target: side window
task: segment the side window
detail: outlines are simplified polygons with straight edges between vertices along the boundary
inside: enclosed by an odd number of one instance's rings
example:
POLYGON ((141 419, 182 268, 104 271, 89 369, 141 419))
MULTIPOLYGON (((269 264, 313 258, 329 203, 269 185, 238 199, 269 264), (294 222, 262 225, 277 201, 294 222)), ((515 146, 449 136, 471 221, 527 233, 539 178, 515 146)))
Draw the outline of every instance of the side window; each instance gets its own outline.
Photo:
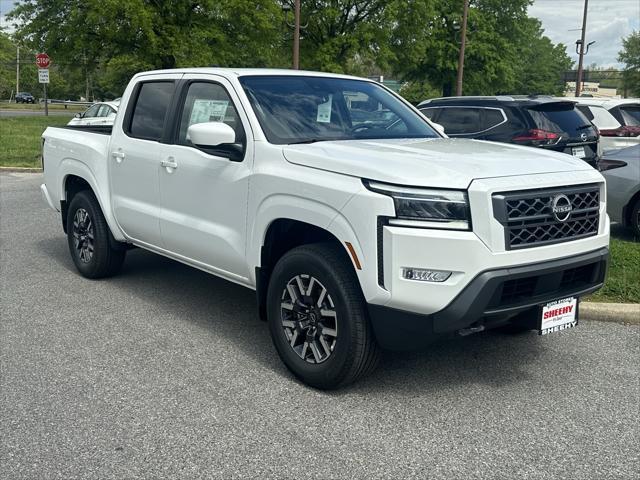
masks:
POLYGON ((433 120, 440 109, 436 108, 425 108, 420 110, 428 119, 433 120))
POLYGON ((141 85, 133 112, 128 133, 133 137, 151 140, 158 140, 162 137, 165 118, 171 99, 174 87, 174 82, 146 82, 141 85))
POLYGON ((493 109, 484 109, 484 119, 482 123, 482 127, 481 130, 487 130, 492 128, 504 122, 505 120, 503 114, 501 110, 493 109))
POLYGON ((99 104, 95 104, 85 111, 83 118, 88 118, 97 117, 100 106, 99 104))
POLYGON ((480 116, 481 110, 478 108, 456 107, 450 107, 448 108, 443 108, 437 120, 437 122, 443 126, 447 134, 471 134, 483 130, 481 127, 480 116))
POLYGON ((105 104, 101 105, 97 115, 97 117, 107 117, 109 113, 110 109, 108 105, 103 105, 105 104))
POLYGON ((196 123, 221 122, 233 128, 236 134, 236 142, 244 145, 245 135, 239 115, 232 101, 224 87, 216 83, 196 82, 189 85, 188 90, 182 112, 177 142, 178 144, 192 146, 188 134, 188 127, 196 123))

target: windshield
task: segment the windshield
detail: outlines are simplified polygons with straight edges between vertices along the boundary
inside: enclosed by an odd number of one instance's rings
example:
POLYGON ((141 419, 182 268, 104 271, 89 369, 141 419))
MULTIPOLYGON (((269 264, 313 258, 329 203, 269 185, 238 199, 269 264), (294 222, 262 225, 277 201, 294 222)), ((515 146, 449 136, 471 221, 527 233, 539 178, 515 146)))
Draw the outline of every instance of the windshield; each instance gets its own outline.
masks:
POLYGON ((307 143, 331 140, 412 138, 438 138, 439 136, 429 124, 400 100, 376 83, 357 80, 319 77, 282 75, 278 76, 241 76, 240 80, 269 142, 275 144, 307 143))
POLYGON ((576 108, 573 103, 567 102, 557 102, 552 103, 547 103, 528 108, 528 110, 537 127, 542 130, 566 135, 570 138, 580 137, 581 133, 585 133, 590 136, 595 135, 595 129, 586 116, 576 108))

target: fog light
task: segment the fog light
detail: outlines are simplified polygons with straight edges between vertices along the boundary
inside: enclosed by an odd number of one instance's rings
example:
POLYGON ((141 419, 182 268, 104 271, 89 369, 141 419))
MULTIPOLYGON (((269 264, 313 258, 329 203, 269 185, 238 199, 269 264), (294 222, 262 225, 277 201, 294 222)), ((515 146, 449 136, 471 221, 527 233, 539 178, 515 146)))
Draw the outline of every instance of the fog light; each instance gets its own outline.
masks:
POLYGON ((447 280, 453 273, 449 271, 432 270, 428 269, 408 268, 402 268, 402 277, 406 279, 419 281, 434 282, 443 282, 447 280))

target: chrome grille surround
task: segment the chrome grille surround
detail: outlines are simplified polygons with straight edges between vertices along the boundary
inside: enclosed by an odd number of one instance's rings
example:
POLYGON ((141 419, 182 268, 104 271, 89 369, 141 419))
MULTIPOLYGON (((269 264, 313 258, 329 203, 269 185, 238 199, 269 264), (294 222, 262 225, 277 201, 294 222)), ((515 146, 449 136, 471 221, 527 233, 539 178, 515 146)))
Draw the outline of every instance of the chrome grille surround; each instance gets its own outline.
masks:
POLYGON ((494 216, 505 228, 505 249, 512 250, 564 242, 597 235, 599 226, 600 184, 588 184, 575 186, 496 193, 492 196, 494 216), (571 206, 570 213, 563 212, 559 214, 553 212, 554 199, 563 195, 568 198, 571 206))

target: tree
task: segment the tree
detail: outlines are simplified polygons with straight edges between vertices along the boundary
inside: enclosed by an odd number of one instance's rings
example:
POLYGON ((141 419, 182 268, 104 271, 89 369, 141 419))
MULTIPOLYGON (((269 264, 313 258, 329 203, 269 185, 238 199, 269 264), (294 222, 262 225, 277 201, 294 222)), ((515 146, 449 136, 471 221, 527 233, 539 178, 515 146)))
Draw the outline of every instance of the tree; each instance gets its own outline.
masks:
POLYGON ((618 56, 618 61, 625 64, 623 75, 623 80, 625 89, 630 95, 636 97, 640 96, 640 31, 635 31, 627 37, 623 39, 623 47, 618 56))
POLYGON ((87 79, 86 91, 95 88, 98 93, 120 94, 132 74, 142 70, 191 66, 219 65, 224 66, 261 66, 282 65, 284 61, 281 48, 282 10, 273 0, 148 0, 24 0, 9 15, 17 24, 16 37, 23 43, 39 50, 46 50, 58 65, 64 66, 66 74, 87 79))
POLYGON ((305 26, 302 33, 300 60, 302 68, 341 73, 345 72, 367 74, 377 69, 371 65, 380 65, 387 43, 389 17, 386 13, 388 1, 384 0, 306 0, 302 2, 301 15, 305 26))
POLYGON ((533 94, 563 95, 566 88, 564 73, 572 68, 573 62, 566 52, 566 47, 562 44, 554 45, 550 39, 542 34, 541 21, 528 17, 521 25, 521 38, 516 47, 515 80, 512 89, 512 93, 533 94))
MULTIPOLYGON (((548 38, 543 36, 539 21, 526 16, 530 0, 514 0, 507 2, 500 0, 471 0, 469 14, 463 90, 465 95, 508 93, 560 93, 562 89, 562 72, 572 65, 563 45, 554 45, 548 38)), ((396 0, 397 21, 391 37, 392 63, 395 71, 407 79, 422 82, 427 81, 446 95, 451 95, 456 78, 463 4, 461 0, 396 0)))

